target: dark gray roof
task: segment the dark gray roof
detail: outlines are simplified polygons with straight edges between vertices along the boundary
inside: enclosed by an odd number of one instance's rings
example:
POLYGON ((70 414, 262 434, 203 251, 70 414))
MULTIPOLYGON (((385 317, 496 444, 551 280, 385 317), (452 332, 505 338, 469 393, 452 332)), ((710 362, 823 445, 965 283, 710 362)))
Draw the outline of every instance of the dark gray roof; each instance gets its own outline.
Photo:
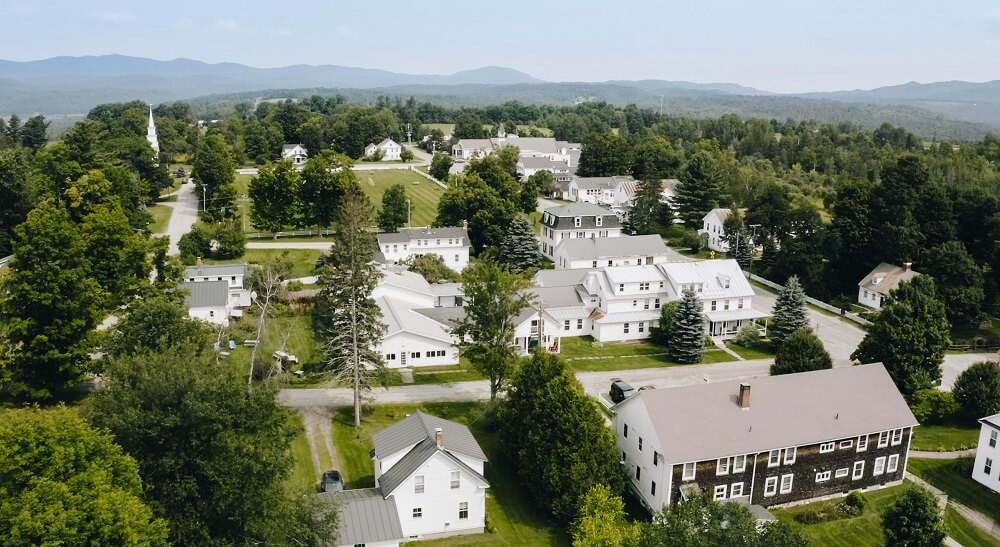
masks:
POLYGON ((384 498, 378 488, 345 490, 333 493, 316 494, 322 500, 337 503, 340 515, 337 545, 352 545, 404 539, 394 498, 384 498))
POLYGON ((635 182, 631 176, 609 176, 607 177, 575 177, 575 181, 578 188, 583 189, 613 189, 617 187, 620 182, 635 182))
POLYGON ((185 305, 189 308, 216 307, 227 305, 229 298, 229 282, 225 281, 215 281, 187 282, 183 283, 183 287, 188 293, 185 297, 185 305))
POLYGON ((401 228, 398 233, 381 233, 376 236, 380 244, 391 243, 407 243, 413 240, 419 239, 436 238, 464 238, 464 243, 468 245, 468 233, 467 229, 459 227, 426 227, 422 228, 401 228))
POLYGON ((185 269, 185 279, 189 279, 192 277, 202 277, 246 275, 248 267, 245 263, 243 264, 226 264, 210 265, 190 266, 185 269))
POLYGON ((990 416, 985 417, 978 420, 981 422, 989 425, 996 429, 1000 430, 1000 413, 990 416))
MULTIPOLYGON (((454 456, 447 450, 439 450, 433 438, 426 438, 417 445, 379 478, 379 487, 384 497, 388 497, 407 479, 435 454, 439 452, 475 478, 483 482, 485 486, 489 485, 488 481, 479 473, 454 456)), ((447 443, 447 434, 445 438, 447 443)))
POLYGON ((441 428, 444 436, 444 446, 447 451, 465 455, 473 458, 486 460, 486 456, 470 431, 467 426, 424 413, 419 410, 390 426, 375 433, 372 437, 374 455, 381 459, 413 446, 428 438, 435 439, 435 428, 441 428))
POLYGON ((558 230, 605 228, 620 228, 621 224, 617 215, 611 210, 595 204, 583 202, 576 202, 567 205, 563 205, 549 208, 544 211, 542 220, 545 225, 558 230), (581 217, 581 227, 575 227, 575 217, 581 217), (602 217, 602 226, 598 227, 595 220, 598 216, 602 217))
POLYGON ((465 315, 465 311, 463 307, 437 307, 431 308, 416 309, 412 310, 450 328, 454 326, 455 322, 461 320, 465 315))

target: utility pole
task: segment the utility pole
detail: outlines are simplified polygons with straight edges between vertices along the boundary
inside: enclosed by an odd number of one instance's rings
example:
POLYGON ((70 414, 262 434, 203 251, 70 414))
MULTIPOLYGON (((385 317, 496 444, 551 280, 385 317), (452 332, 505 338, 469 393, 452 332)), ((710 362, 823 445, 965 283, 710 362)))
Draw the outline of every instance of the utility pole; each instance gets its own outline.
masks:
POLYGON ((411 132, 411 124, 407 123, 406 128, 407 142, 411 143, 412 145, 411 132))
POLYGON ((752 277, 752 270, 754 255, 756 251, 755 246, 756 248, 756 229, 762 225, 758 224, 753 224, 749 226, 752 228, 752 234, 750 243, 751 247, 751 259, 748 271, 748 278, 752 277))
POLYGON ((411 227, 411 199, 407 198, 407 207, 408 211, 407 212, 408 216, 407 221, 407 228, 411 227))
POLYGON ((202 212, 207 211, 207 200, 206 193, 207 189, 205 185, 203 184, 203 205, 202 212))

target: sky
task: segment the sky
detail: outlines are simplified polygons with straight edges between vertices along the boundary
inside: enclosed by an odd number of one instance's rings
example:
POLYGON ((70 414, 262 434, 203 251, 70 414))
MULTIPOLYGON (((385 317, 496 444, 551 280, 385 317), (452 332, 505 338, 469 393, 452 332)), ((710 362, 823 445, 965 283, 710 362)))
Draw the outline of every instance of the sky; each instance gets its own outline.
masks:
POLYGON ((0 0, 0 58, 21 61, 60 56, 119 54, 166 60, 182 57, 214 63, 228 61, 264 68, 299 64, 329 64, 425 74, 445 74, 485 66, 507 66, 547 81, 590 81, 654 79, 736 83, 776 92, 795 92, 864 89, 913 81, 926 82, 949 80, 984 81, 1000 79, 1000 3, 995 0, 683 0, 620 0, 613 2, 592 0, 416 1, 267 0, 172 0, 168 2, 102 0, 0 0))

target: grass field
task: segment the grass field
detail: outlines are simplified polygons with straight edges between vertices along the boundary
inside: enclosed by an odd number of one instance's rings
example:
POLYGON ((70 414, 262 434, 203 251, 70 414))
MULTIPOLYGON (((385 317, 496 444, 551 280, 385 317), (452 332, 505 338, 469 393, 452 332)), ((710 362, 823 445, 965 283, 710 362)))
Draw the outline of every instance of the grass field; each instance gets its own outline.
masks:
MULTIPOLYGON (((308 363, 318 362, 321 357, 319 347, 311 326, 311 316, 293 315, 269 318, 257 349, 257 367, 266 367, 265 373, 274 364, 273 353, 284 347, 283 351, 296 356, 299 361, 298 369, 308 363)), ((230 351, 229 361, 243 377, 248 374, 252 350, 241 343, 246 339, 253 339, 256 335, 257 315, 248 315, 231 327, 232 336, 237 343, 237 349, 230 351)))
POLYGON ((957 541, 962 545, 966 547, 1000 547, 1000 539, 995 538, 987 534, 972 524, 964 518, 953 508, 949 505, 946 509, 944 518, 949 536, 957 541))
POLYGON ((911 447, 913 450, 928 451, 947 451, 962 450, 976 447, 980 430, 979 423, 973 422, 969 424, 951 423, 939 425, 930 424, 922 425, 914 429, 914 435, 911 447))
POLYGON ((995 522, 1000 523, 1000 494, 992 491, 972 479, 968 470, 968 460, 946 460, 911 458, 908 463, 908 470, 948 494, 950 498, 960 502, 993 518, 995 522))
POLYGON ((164 233, 168 224, 170 218, 172 214, 173 210, 172 208, 161 204, 157 205, 149 205, 147 209, 152 218, 152 221, 148 227, 151 233, 156 234, 164 233))
POLYGON ((351 488, 370 487, 374 485, 372 462, 368 455, 371 448, 371 434, 403 418, 417 409, 444 418, 467 424, 488 457, 484 473, 491 484, 487 492, 487 517, 492 533, 416 542, 416 546, 452 546, 504 545, 521 547, 528 546, 569 546, 569 538, 561 531, 546 522, 531 497, 531 492, 517 484, 513 465, 496 432, 483 416, 487 403, 424 403, 420 405, 376 406, 367 408, 362 427, 356 431, 353 427, 353 409, 337 409, 333 418, 334 439, 346 484, 351 488))
POLYGON ((401 184, 405 187, 407 196, 411 201, 411 226, 427 226, 433 224, 437 214, 437 205, 445 190, 424 177, 404 169, 394 170, 360 170, 356 171, 359 183, 364 192, 369 196, 376 210, 380 210, 382 197, 386 190, 393 185, 401 184))
POLYGON ((234 259, 220 260, 204 259, 203 262, 207 264, 229 264, 240 263, 265 264, 274 257, 287 253, 292 262, 292 270, 289 278, 296 278, 314 275, 315 261, 321 254, 320 250, 297 249, 247 249, 242 257, 234 259))
POLYGON ((774 358, 775 354, 770 352, 765 344, 759 344, 758 347, 748 348, 735 343, 736 342, 726 341, 726 346, 740 355, 746 360, 757 359, 774 358))
POLYGON ((840 499, 820 502, 783 509, 771 510, 779 520, 787 523, 798 530, 809 540, 812 545, 828 547, 864 547, 885 545, 881 527, 881 513, 887 508, 904 492, 905 485, 864 493, 869 502, 863 514, 856 517, 809 525, 802 524, 794 519, 795 515, 827 505, 841 503, 840 499))
POLYGON ((429 132, 435 129, 441 130, 443 134, 448 135, 452 133, 454 129, 455 124, 441 123, 428 123, 426 124, 422 124, 423 129, 427 132, 429 132))
MULTIPOLYGON (((568 360, 574 371, 581 372, 621 370, 677 366, 681 364, 672 361, 664 354, 665 349, 648 341, 618 342, 605 343, 596 348, 591 337, 584 337, 571 337, 562 339, 561 355, 568 360)), ((701 363, 717 363, 737 360, 720 349, 706 348, 701 363)))

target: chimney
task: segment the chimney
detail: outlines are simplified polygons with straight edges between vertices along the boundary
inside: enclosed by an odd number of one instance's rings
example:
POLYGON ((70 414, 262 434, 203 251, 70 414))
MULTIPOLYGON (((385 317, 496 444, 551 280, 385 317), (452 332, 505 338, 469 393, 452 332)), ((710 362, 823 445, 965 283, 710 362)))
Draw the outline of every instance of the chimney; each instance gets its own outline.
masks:
POLYGON ((438 449, 444 449, 444 438, 442 428, 435 428, 435 439, 438 449))
POLYGON ((203 265, 202 258, 201 256, 197 257, 196 265, 200 267, 203 265))
POLYGON ((745 383, 741 383, 740 386, 738 398, 738 403, 741 409, 746 409, 747 411, 750 407, 750 384, 745 383))
POLYGON ((912 262, 905 262, 903 265, 903 267, 904 271, 908 271, 910 270, 912 266, 912 262))
POLYGON ((467 220, 463 220, 463 229, 467 230, 468 228, 468 222, 467 220))

